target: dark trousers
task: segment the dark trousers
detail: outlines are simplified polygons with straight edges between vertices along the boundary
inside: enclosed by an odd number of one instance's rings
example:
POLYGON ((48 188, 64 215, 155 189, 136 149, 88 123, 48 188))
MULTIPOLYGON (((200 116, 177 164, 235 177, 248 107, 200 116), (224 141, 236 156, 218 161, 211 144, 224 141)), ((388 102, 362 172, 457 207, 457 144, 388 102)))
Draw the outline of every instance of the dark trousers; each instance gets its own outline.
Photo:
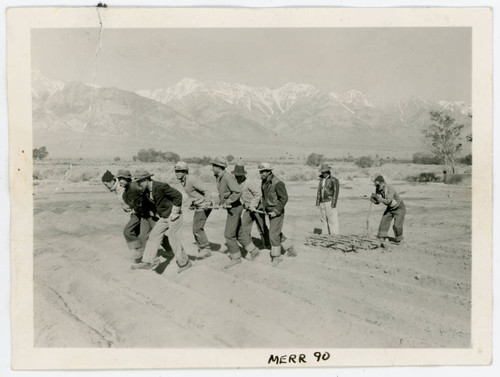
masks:
POLYGON ((234 259, 241 258, 241 252, 239 248, 237 240, 240 227, 241 227, 241 216, 243 209, 241 204, 227 210, 227 217, 226 222, 225 231, 224 235, 230 256, 234 259))
POLYGON ((195 240, 199 249, 209 246, 209 242, 206 234, 204 230, 204 226, 212 210, 210 209, 203 210, 197 210, 194 212, 192 229, 195 240))
POLYGON ((388 237, 388 233, 392 220, 394 220, 393 229, 396 241, 402 240, 403 236, 403 228, 404 218, 406 213, 406 209, 404 203, 405 202, 401 202, 397 208, 392 210, 388 206, 384 213, 380 222, 378 233, 378 237, 384 238, 388 237))
POLYGON ((138 216, 134 213, 132 213, 128 222, 123 229, 123 233, 128 246, 130 250, 143 250, 151 230, 154 226, 155 222, 150 218, 146 219, 138 216))
POLYGON ((246 248, 250 245, 254 245, 251 236, 251 232, 253 223, 255 222, 257 226, 260 235, 264 246, 266 247, 270 247, 269 235, 269 231, 267 226, 265 222, 265 215, 257 213, 244 209, 241 218, 241 225, 240 230, 238 236, 238 241, 246 248))

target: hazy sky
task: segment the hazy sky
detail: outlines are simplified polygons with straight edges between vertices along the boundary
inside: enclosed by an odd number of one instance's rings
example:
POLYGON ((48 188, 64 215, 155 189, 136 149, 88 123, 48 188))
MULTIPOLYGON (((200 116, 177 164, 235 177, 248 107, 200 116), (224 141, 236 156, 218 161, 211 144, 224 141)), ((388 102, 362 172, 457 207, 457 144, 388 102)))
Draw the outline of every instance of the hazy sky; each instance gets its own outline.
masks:
MULTIPOLYGON (((275 88, 290 82, 313 84, 323 91, 339 93, 351 89, 356 89, 378 98, 399 98, 415 95, 434 100, 460 100, 471 101, 471 28, 319 28, 312 29, 104 29, 102 45, 97 61, 97 85, 116 87, 129 90, 165 88, 173 85, 185 77, 275 88)), ((54 79, 94 82, 94 68, 99 29, 37 29, 32 32, 32 60, 33 68, 54 79)))

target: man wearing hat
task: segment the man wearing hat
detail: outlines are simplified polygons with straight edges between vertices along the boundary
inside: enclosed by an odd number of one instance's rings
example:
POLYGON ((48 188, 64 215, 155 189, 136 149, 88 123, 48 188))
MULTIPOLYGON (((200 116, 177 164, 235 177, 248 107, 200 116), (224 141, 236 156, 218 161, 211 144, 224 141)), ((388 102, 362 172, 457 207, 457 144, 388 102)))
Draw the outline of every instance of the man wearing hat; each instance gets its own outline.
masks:
POLYGON ((377 205, 381 203, 387 206, 380 222, 378 233, 378 238, 382 239, 383 245, 385 245, 388 238, 388 233, 392 220, 394 220, 393 229, 395 237, 395 241, 393 243, 398 245, 403 242, 403 225, 406 212, 405 204, 393 187, 387 184, 382 176, 380 175, 375 178, 374 184, 376 188, 376 193, 372 194, 370 200, 377 205))
POLYGON ((227 210, 227 215, 224 235, 229 253, 230 261, 224 268, 229 268, 237 264, 241 263, 241 252, 238 245, 237 238, 238 232, 241 225, 241 216, 243 208, 240 200, 241 194, 241 190, 234 176, 226 171, 227 163, 224 159, 216 158, 212 163, 212 168, 216 181, 219 197, 220 205, 227 210))
POLYGON ((323 234, 339 234, 339 227, 337 209, 337 202, 339 191, 339 182, 337 178, 331 175, 331 167, 327 164, 323 164, 320 169, 320 177, 317 194, 316 205, 320 207, 321 217, 321 221, 323 225, 323 234))
POLYGON ((209 191, 201 181, 189 174, 189 168, 187 162, 179 161, 174 168, 176 177, 184 188, 185 191, 191 201, 191 207, 194 211, 192 230, 198 248, 199 258, 209 257, 211 253, 210 243, 204 230, 205 224, 212 210, 211 208, 212 204, 209 191))
POLYGON ((105 186, 110 192, 115 193, 118 199, 122 206, 122 209, 126 212, 130 212, 131 210, 129 206, 123 201, 123 198, 124 188, 120 186, 120 185, 116 177, 108 170, 103 174, 102 179, 102 181, 105 186))
POLYGON ((142 255, 148 237, 151 230, 154 226, 155 222, 151 217, 150 213, 144 206, 144 191, 137 183, 132 181, 132 178, 129 170, 121 169, 117 173, 116 177, 120 185, 124 190, 122 198, 131 210, 130 220, 126 225, 123 232, 129 249, 135 251, 134 259, 142 257, 142 255))
POLYGON ((242 204, 243 208, 241 219, 241 224, 238 235, 238 240, 242 246, 247 250, 247 259, 254 260, 259 253, 259 251, 253 243, 251 235, 252 226, 255 220, 257 225, 262 241, 266 247, 269 243, 269 233, 265 221, 264 215, 257 212, 257 206, 259 205, 261 198, 261 193, 258 187, 248 180, 246 176, 247 172, 245 171, 244 166, 236 165, 232 173, 240 186, 242 194, 240 200, 242 204))
POLYGON ((139 169, 134 174, 134 179, 145 192, 145 199, 151 203, 159 219, 158 220, 150 233, 141 262, 132 266, 133 269, 155 269, 159 263, 157 252, 162 242, 164 236, 167 234, 179 268, 178 273, 192 266, 183 248, 180 233, 182 225, 182 214, 181 210, 182 202, 182 194, 177 190, 166 183, 151 180, 153 175, 144 169, 139 169))
POLYGON ((288 256, 295 257, 296 253, 292 244, 285 236, 282 232, 285 210, 285 206, 288 200, 287 190, 284 183, 273 174, 271 164, 263 162, 258 167, 262 183, 261 189, 262 195, 261 203, 262 207, 269 217, 270 225, 269 233, 272 248, 270 254, 273 267, 283 261, 281 250, 282 245, 288 256))

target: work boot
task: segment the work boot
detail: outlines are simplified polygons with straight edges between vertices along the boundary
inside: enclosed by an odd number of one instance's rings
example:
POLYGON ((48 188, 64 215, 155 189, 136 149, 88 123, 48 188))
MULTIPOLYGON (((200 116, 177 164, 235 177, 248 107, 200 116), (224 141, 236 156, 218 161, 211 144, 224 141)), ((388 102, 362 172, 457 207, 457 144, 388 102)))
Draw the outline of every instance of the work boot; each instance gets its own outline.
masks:
POLYGON ((297 252, 295 251, 294 246, 292 246, 288 248, 286 254, 289 257, 295 257, 297 256, 297 252))
POLYGON ((212 255, 210 247, 204 247, 198 250, 198 254, 197 259, 203 259, 211 256, 212 255))
POLYGON ((390 242, 394 245, 399 245, 403 244, 403 240, 395 240, 390 242))
POLYGON ((230 256, 230 261, 223 267, 226 269, 228 269, 236 265, 241 263, 241 257, 237 258, 231 258, 230 256))
POLYGON ((135 263, 137 264, 142 262, 142 256, 138 257, 134 259, 134 263, 135 263))
POLYGON ((275 267, 280 263, 283 261, 283 257, 281 255, 276 257, 271 256, 271 263, 273 267, 275 267))
POLYGON ((188 261, 185 265, 181 267, 180 265, 179 268, 177 272, 180 273, 184 271, 193 266, 191 262, 188 259, 188 261))
POLYGON ((153 266, 151 263, 145 262, 142 262, 134 264, 130 267, 134 270, 143 269, 149 270, 153 268, 153 266))
POLYGON ((260 254, 260 250, 256 248, 254 248, 254 249, 247 253, 247 259, 252 261, 260 254))

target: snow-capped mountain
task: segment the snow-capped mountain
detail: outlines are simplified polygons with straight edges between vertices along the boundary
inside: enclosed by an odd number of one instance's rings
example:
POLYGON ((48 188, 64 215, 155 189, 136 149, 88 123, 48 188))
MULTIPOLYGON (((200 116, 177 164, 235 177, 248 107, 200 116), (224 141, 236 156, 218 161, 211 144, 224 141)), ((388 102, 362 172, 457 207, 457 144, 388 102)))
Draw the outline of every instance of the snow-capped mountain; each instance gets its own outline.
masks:
POLYGON ((43 98, 41 97, 47 98, 51 96, 55 93, 63 89, 64 83, 60 81, 56 80, 50 79, 42 74, 39 70, 32 72, 32 81, 31 86, 32 96, 35 98, 43 98))
POLYGON ((221 82, 204 82, 187 77, 170 88, 133 92, 112 88, 102 88, 81 83, 64 83, 46 78, 40 72, 33 72, 33 114, 34 130, 37 135, 48 133, 56 134, 89 132, 97 137, 117 137, 161 141, 225 143, 233 141, 258 144, 273 143, 315 145, 351 145, 389 148, 393 146, 415 148, 421 141, 422 128, 429 124, 429 110, 439 110, 447 112, 469 129, 471 125, 471 106, 464 102, 432 101, 418 97, 405 98, 394 101, 381 101, 356 90, 350 90, 344 93, 326 93, 311 85, 290 83, 274 89, 221 82))

